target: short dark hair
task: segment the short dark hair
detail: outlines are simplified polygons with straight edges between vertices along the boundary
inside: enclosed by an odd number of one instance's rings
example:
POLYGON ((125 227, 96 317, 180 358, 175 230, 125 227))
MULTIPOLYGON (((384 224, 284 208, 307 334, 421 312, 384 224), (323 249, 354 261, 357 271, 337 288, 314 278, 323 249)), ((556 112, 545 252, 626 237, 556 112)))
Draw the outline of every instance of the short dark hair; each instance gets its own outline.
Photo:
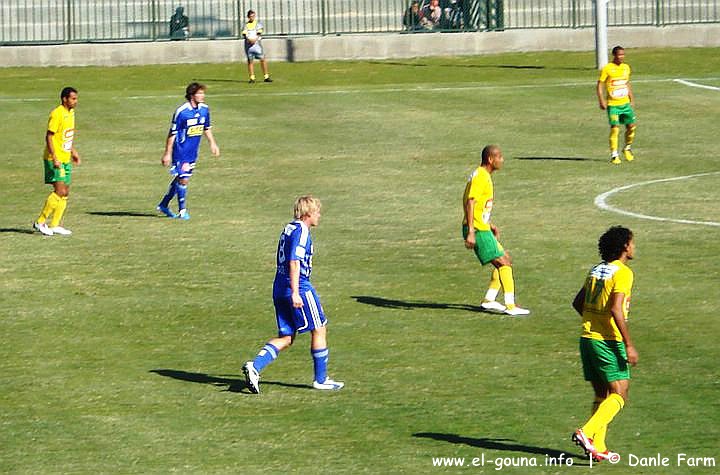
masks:
POLYGON ((606 231, 599 239, 598 244, 599 253, 604 262, 610 262, 620 258, 626 247, 633 238, 633 234, 630 229, 620 226, 613 226, 606 231))
POLYGON ((246 16, 248 17, 252 14, 257 13, 254 10, 250 9, 249 11, 248 9, 246 16))
POLYGON ((624 52, 624 47, 618 45, 614 47, 613 46, 612 53, 614 55, 616 55, 618 51, 623 50, 624 52))
POLYGON ((60 95, 61 100, 62 100, 70 96, 71 92, 77 94, 77 90, 75 88, 71 87, 67 86, 69 87, 64 87, 61 92, 60 95))
POLYGON ((481 164, 484 165, 488 163, 491 156, 499 147, 496 145, 486 145, 483 149, 481 155, 482 161, 481 159, 481 164))
POLYGON ((185 98, 189 101, 193 95, 197 93, 200 90, 206 90, 206 86, 203 84, 196 82, 192 82, 194 83, 191 83, 187 86, 186 91, 185 98))

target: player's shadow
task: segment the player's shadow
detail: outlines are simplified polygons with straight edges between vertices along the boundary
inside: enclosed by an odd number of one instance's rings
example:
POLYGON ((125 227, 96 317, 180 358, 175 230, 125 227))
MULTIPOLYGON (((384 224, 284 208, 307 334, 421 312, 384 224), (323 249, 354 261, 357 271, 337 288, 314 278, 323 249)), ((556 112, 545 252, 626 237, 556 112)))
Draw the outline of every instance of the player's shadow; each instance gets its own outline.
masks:
POLYGON ((566 157, 544 156, 524 156, 520 157, 512 157, 516 160, 541 161, 595 161, 596 159, 584 157, 566 157))
POLYGON ((97 216, 116 217, 151 217, 155 218, 160 217, 165 217, 155 213, 140 212, 128 211, 91 211, 86 214, 97 216))
MULTIPOLYGON (((244 379, 235 377, 225 377, 229 375, 215 376, 203 373, 185 372, 187 371, 168 369, 154 369, 149 372, 181 381, 196 383, 206 384, 218 387, 225 388, 224 390, 229 392, 244 393, 251 393, 244 379)), ((274 385, 293 388, 308 389, 312 389, 312 385, 302 384, 295 384, 263 380, 261 385, 274 385)))
MULTIPOLYGON (((551 457, 557 460, 565 460, 572 459, 581 461, 587 460, 585 457, 559 450, 550 448, 520 444, 512 439, 502 438, 477 438, 461 436, 457 434, 453 434, 429 432, 413 433, 413 437, 430 439, 455 444, 462 444, 474 447, 492 450, 518 452, 551 457)), ((590 465, 581 463, 577 465, 590 465)))
POLYGON ((33 234, 36 232, 35 231, 31 229, 17 228, 0 228, 0 233, 8 233, 29 234, 33 234))
POLYGON ((411 301, 388 299, 380 297, 366 296, 350 296, 359 303, 385 308, 409 310, 418 309, 436 309, 459 310, 479 312, 485 311, 480 306, 465 304, 443 303, 416 301, 411 301))

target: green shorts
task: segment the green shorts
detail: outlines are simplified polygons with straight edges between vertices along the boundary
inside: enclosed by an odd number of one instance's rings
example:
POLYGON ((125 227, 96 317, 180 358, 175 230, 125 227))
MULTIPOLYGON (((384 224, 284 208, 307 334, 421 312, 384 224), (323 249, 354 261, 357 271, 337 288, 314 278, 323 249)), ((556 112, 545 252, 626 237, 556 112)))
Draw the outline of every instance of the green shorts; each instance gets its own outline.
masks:
POLYGON ((629 102, 620 106, 607 106, 607 112, 610 126, 629 125, 636 123, 636 117, 629 102))
MULTIPOLYGON (((505 253, 504 249, 495 237, 491 230, 481 231, 475 230, 476 243, 474 249, 475 254, 483 266, 498 258, 502 257, 505 253)), ((463 225, 463 240, 467 237, 469 229, 467 225, 463 225)))
POLYGON ((53 161, 49 160, 44 160, 45 182, 47 184, 51 184, 57 182, 63 182, 70 186, 71 181, 72 167, 71 162, 60 164, 60 168, 55 168, 53 165, 53 161))
POLYGON ((598 340, 580 337, 580 353, 583 366, 584 377, 586 381, 597 381, 608 383, 613 381, 626 380, 630 380, 630 368, 627 362, 627 356, 624 342, 609 340, 598 340))

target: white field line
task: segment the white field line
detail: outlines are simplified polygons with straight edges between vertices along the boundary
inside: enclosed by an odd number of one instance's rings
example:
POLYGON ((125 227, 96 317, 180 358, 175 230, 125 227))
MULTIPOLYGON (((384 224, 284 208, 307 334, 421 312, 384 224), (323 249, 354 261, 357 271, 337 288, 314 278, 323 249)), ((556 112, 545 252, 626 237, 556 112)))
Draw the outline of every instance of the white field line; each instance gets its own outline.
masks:
POLYGON ((665 218, 636 213, 621 209, 608 204, 607 199, 616 193, 637 187, 651 184, 676 181, 699 177, 714 175, 720 174, 720 171, 691 175, 647 181, 615 188, 599 195, 595 198, 594 203, 600 209, 620 214, 637 218, 665 222, 670 222, 684 224, 715 226, 720 227, 720 222, 708 221, 699 221, 683 219, 665 218))
POLYGON ((720 87, 712 86, 705 85, 696 83, 694 82, 681 79, 675 79, 674 81, 681 84, 691 87, 712 90, 716 91, 720 91, 720 87))
MULTIPOLYGON (((492 90, 509 90, 574 87, 591 87, 595 83, 587 82, 567 82, 565 83, 542 83, 507 85, 488 85, 468 83, 452 86, 433 86, 429 84, 401 85, 391 85, 383 87, 371 88, 324 89, 291 91, 284 91, 263 93, 261 97, 317 96, 330 95, 341 95, 408 92, 417 93, 456 92, 492 90)), ((181 91, 175 94, 154 95, 112 96, 111 100, 137 100, 160 99, 170 99, 182 97, 181 91)), ((0 98, 0 103, 50 101, 51 97, 17 98, 0 98)), ((658 79, 633 80, 633 83, 655 83, 679 81, 685 81, 671 78, 660 78, 658 79)), ((248 97, 248 92, 209 94, 211 100, 216 97, 248 97)), ((716 80, 720 78, 704 78, 701 80, 716 80)), ((213 83, 209 79, 207 83, 213 83)))

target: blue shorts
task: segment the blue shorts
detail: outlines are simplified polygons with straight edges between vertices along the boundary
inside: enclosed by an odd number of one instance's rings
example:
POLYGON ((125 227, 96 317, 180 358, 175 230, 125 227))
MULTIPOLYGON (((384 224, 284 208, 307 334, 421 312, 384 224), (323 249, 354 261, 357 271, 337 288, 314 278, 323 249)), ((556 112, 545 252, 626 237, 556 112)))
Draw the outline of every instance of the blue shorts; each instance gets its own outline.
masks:
POLYGON ((303 301, 303 307, 299 308, 293 308, 291 296, 274 296, 274 302, 279 336, 288 336, 297 333, 303 333, 317 329, 326 325, 327 321, 318 296, 314 289, 313 287, 300 289, 300 295, 303 301))
POLYGON ((245 49, 246 55, 249 61, 251 61, 255 59, 260 60, 264 58, 264 55, 262 47, 258 41, 254 44, 250 45, 246 44, 245 49))
POLYGON ((194 162, 174 162, 172 166, 169 171, 170 174, 179 178, 189 178, 193 173, 196 163, 194 162))

